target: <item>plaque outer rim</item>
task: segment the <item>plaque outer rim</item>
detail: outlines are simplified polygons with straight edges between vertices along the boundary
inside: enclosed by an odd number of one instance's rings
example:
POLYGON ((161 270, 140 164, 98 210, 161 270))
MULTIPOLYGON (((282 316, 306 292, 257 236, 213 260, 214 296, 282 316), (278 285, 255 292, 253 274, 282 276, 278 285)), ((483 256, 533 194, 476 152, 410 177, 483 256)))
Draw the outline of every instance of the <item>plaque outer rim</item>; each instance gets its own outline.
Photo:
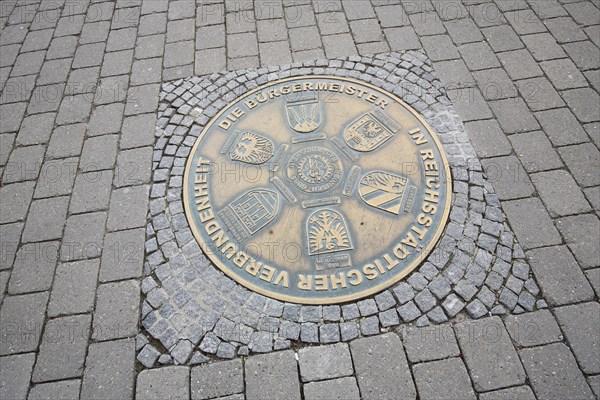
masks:
POLYGON ((437 244, 447 224, 452 202, 452 183, 450 166, 443 147, 435 132, 423 117, 409 105, 393 93, 372 84, 357 79, 330 75, 299 75, 268 82, 255 88, 240 96, 228 104, 209 120, 196 139, 189 153, 183 177, 183 201, 186 218, 196 241, 209 261, 230 278, 242 286, 269 298, 292 303, 308 305, 325 305, 346 303, 363 299, 380 292, 396 284, 423 263, 426 258, 437 244), (423 249, 420 256, 407 266, 402 273, 371 288, 356 293, 333 298, 317 298, 290 296, 267 290, 255 285, 249 281, 241 278, 224 265, 218 258, 214 259, 208 256, 209 251, 193 220, 188 199, 189 191, 187 183, 190 171, 193 170, 193 155, 197 150, 202 139, 207 132, 223 113, 229 110, 232 104, 239 102, 257 92, 271 86, 290 81, 298 80, 304 78, 313 79, 317 78, 340 80, 365 86, 371 89, 382 93, 401 104, 423 124, 440 150, 440 154, 444 165, 446 189, 448 202, 444 209, 441 221, 432 239, 423 249))

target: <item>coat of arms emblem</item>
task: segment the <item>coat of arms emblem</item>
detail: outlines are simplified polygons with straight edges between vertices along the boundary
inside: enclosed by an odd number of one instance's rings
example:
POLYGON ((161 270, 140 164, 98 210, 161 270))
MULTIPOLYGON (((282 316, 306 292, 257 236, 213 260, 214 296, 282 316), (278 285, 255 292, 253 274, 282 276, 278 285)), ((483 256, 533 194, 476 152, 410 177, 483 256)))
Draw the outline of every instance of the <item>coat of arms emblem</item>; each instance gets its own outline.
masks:
POLYGON ((402 204, 407 189, 410 193, 414 193, 414 188, 408 184, 407 178, 397 175, 381 171, 374 171, 363 176, 359 183, 358 191, 361 198, 364 202, 371 206, 393 214, 399 215, 402 209, 402 204))
POLYGON ((316 93, 309 93, 307 97, 306 95, 300 97, 299 99, 289 100, 286 105, 286 113, 289 126, 296 131, 300 133, 308 133, 314 131, 320 126, 322 118, 321 107, 316 93))
POLYGON ((218 213, 236 239, 241 242, 257 232, 271 222, 275 217, 279 209, 279 196, 276 192, 266 189, 248 191, 234 200, 227 206, 218 213))
POLYGON ((274 146, 271 140, 263 136, 247 131, 240 134, 233 146, 233 148, 230 153, 230 157, 232 161, 238 161, 250 164, 260 164, 264 163, 272 157, 274 153, 274 146))
POLYGON ((307 224, 306 228, 308 243, 308 251, 309 255, 316 255, 354 249, 353 248, 346 223, 342 216, 338 212, 328 209, 322 209, 311 214, 307 220, 307 224))
POLYGON ((382 112, 377 109, 360 117, 345 129, 344 134, 344 138, 349 147, 357 151, 366 152, 374 150, 382 145, 396 134, 402 127, 382 112))

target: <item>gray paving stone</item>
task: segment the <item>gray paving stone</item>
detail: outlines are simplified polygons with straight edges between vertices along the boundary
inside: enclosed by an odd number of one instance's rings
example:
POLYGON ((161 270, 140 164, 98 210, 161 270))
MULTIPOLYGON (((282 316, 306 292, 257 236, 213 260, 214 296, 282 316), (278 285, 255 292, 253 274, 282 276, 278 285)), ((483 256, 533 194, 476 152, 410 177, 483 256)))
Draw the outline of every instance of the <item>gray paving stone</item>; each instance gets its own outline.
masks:
POLYGON ((533 392, 529 386, 520 386, 511 388, 499 390, 491 392, 483 393, 479 396, 480 400, 512 400, 516 399, 529 400, 536 400, 533 392))
POLYGON ((116 103, 112 104, 104 105, 95 108, 91 115, 88 127, 88 135, 93 136, 114 133, 119 133, 120 131, 124 106, 122 103, 116 103))
POLYGON ((351 342, 350 346, 355 367, 357 379, 361 393, 363 399, 388 398, 399 396, 407 399, 416 398, 416 391, 411 376, 409 368, 400 338, 391 332, 377 337, 359 339, 351 342))
POLYGON ((99 264, 98 259, 94 260, 86 260, 69 263, 60 264, 57 268, 53 286, 48 307, 48 315, 51 317, 67 314, 74 314, 91 312, 94 306, 95 294, 99 264))
POLYGON ((26 399, 30 381, 31 374, 35 361, 35 353, 22 354, 4 357, 0 357, 0 365, 3 365, 0 369, 0 396, 4 399, 26 399))
POLYGON ((564 57, 567 55, 560 46, 556 42, 553 36, 548 33, 540 33, 538 34, 529 35, 521 37, 521 38, 534 58, 538 61, 545 61, 564 57))
POLYGON ((44 291, 50 289, 54 276, 54 272, 58 255, 59 242, 55 241, 54 242, 32 243, 21 246, 16 254, 15 260, 8 289, 10 294, 18 294, 30 292, 44 291))
POLYGON ((77 377, 82 375, 84 367, 85 357, 90 331, 91 316, 87 315, 78 315, 57 318, 47 322, 42 339, 38 356, 32 377, 32 382, 38 382, 63 379, 77 377))
POLYGON ((339 57, 350 54, 356 54, 357 52, 352 36, 348 33, 343 33, 345 34, 341 34, 326 36, 322 37, 323 44, 325 49, 325 53, 328 58, 332 58, 339 57))
POLYGON ((587 36, 570 17, 559 17, 561 18, 550 19, 545 21, 546 26, 550 32, 556 39, 559 43, 574 42, 572 41, 586 40, 587 36))
POLYGON ((224 361, 216 363, 208 363, 192 368, 191 373, 191 399, 211 399, 217 397, 221 397, 242 392, 244 391, 243 365, 241 360, 232 360, 230 361, 224 361))
POLYGON ((597 329, 600 324, 600 305, 596 302, 587 303, 562 307, 555 309, 555 315, 577 360, 579 365, 584 373, 589 374, 596 374, 600 372, 600 341, 597 334, 597 329))
POLYGON ((157 109, 158 103, 159 84, 150 84, 148 85, 142 85, 129 88, 127 97, 127 101, 125 111, 125 115, 135 115, 153 112, 157 109))
POLYGON ((505 133, 515 133, 540 129, 539 125, 527 107, 524 101, 520 99, 505 99, 492 102, 489 103, 500 124, 505 133))
POLYGON ((582 74, 578 70, 575 64, 569 59, 562 59, 558 60, 546 61, 539 64, 557 90, 572 89, 587 86, 587 82, 582 74))
POLYGON ((65 223, 69 197, 57 197, 55 198, 36 200, 32 202, 22 238, 22 242, 31 242, 57 239, 61 238, 63 228, 65 223))
POLYGON ((151 147, 143 147, 119 152, 117 159, 117 165, 115 179, 115 186, 119 187, 126 186, 138 185, 149 182, 151 175, 151 165, 152 153, 153 151, 151 147))
POLYGON ((558 93, 553 87, 549 80, 540 76, 540 78, 536 78, 519 81, 518 86, 519 91, 531 110, 536 111, 566 106, 564 102, 558 93))
POLYGON ((304 399, 309 400, 356 400, 360 399, 360 395, 356 380, 354 377, 345 377, 336 379, 318 382, 312 382, 308 383, 303 386, 304 399))
POLYGON ((190 398, 190 368, 182 366, 170 366, 157 369, 151 369, 140 372, 137 377, 136 392, 136 400, 152 400, 166 398, 177 400, 185 400, 190 398))
POLYGON ((133 397, 135 376, 135 367, 134 363, 135 349, 134 339, 123 339, 123 340, 95 343, 90 344, 86 360, 86 364, 81 391, 82 398, 129 398, 133 397))
MULTIPOLYGON (((460 54, 448 35, 436 35, 438 36, 424 37, 420 39, 429 57, 433 61, 439 61, 460 58, 460 54)), ((393 45, 391 50, 394 50, 393 45)))
POLYGON ((104 135, 102 136, 87 138, 84 144, 80 162, 80 169, 85 172, 96 171, 106 169, 110 169, 114 167, 117 152, 118 142, 118 135, 104 135))
POLYGON ((588 140, 587 136, 581 125, 576 119, 569 109, 565 108, 560 109, 540 112, 535 114, 545 132, 554 145, 558 146, 562 146, 570 144, 580 143, 588 140))
POLYGON ((569 169, 576 181, 582 186, 586 187, 600 184, 600 177, 595 173, 600 165, 600 153, 596 147, 590 143, 580 144, 582 145, 563 147, 559 149, 559 154, 569 169))
POLYGON ((483 95, 486 100, 496 100, 506 98, 514 97, 518 95, 517 89, 506 73, 502 68, 494 68, 481 71, 477 71, 473 73, 474 78, 483 95))
POLYGON ((597 398, 600 393, 600 376, 596 375, 597 376, 589 377, 588 378, 588 384, 589 382, 590 387, 596 396, 597 398))
POLYGON ((3 186, 0 190, 0 222, 5 223, 23 220, 27 214, 33 193, 35 182, 22 182, 3 186))
POLYGON ((534 192, 534 188, 520 162, 515 156, 507 156, 482 160, 482 164, 488 179, 493 185, 500 200, 506 200, 530 196, 534 192))
POLYGON ((434 63, 434 68, 440 81, 447 87, 469 87, 475 85, 475 80, 469 71, 463 60, 448 60, 434 63))
POLYGON ((550 305, 563 305, 577 302, 593 300, 594 295, 593 291, 582 271, 566 246, 555 246, 529 251, 527 254, 532 268, 546 299, 550 305))
POLYGON ((503 208, 511 224, 513 230, 519 242, 524 249, 530 249, 546 245, 555 245, 561 243, 561 239, 541 201, 537 198, 524 199, 505 202, 503 208))
POLYGON ((329 379, 352 375, 353 371, 352 360, 349 349, 347 344, 343 343, 317 347, 309 347, 298 350, 300 372, 300 376, 303 382, 329 379))
POLYGON ((597 269, 593 269, 585 271, 585 274, 587 277, 596 294, 597 298, 600 293, 600 268, 595 268, 597 269))
POLYGON ((593 69, 598 69, 600 66, 600 58, 598 52, 598 47, 591 42, 588 41, 584 42, 569 43, 562 46, 579 69, 585 71, 593 69))
MULTIPOLYGON (((420 12, 422 13, 411 14, 409 18, 411 23, 415 29, 416 33, 420 36, 437 35, 446 33, 446 29, 440 17, 434 12, 420 12)), ((383 9, 394 7, 395 6, 381 7, 376 9, 379 16, 380 22, 384 17, 390 21, 385 25, 393 26, 397 26, 404 25, 401 18, 396 18, 395 14, 385 14, 383 9), (396 21, 395 25, 392 21, 396 21)))
POLYGON ((35 114, 24 118, 15 142, 20 145, 31 145, 48 143, 51 136, 53 126, 56 113, 46 113, 44 114, 35 114))
POLYGON ((18 147, 12 151, 4 172, 2 177, 5 184, 21 181, 37 179, 41 169, 44 152, 43 146, 28 146, 26 147, 18 147))
POLYGON ((498 26, 493 26, 488 28, 482 29, 482 31, 491 47, 495 52, 499 52, 511 50, 516 50, 524 47, 524 46, 520 39, 509 25, 502 25, 498 26))
POLYGON ((111 198, 107 225, 107 229, 110 231, 140 227, 145 225, 146 213, 146 206, 148 199, 149 187, 145 185, 129 187, 114 190, 111 198))
POLYGON ((538 398, 564 398, 593 399, 594 397, 583 375, 577 366, 575 359, 566 345, 562 343, 557 343, 540 347, 530 348, 521 350, 519 353, 528 375, 529 381, 538 398))
POLYGON ((525 170, 529 173, 559 168, 564 166, 558 154, 553 148, 551 143, 543 132, 538 131, 519 134, 511 135, 509 139, 525 170))
POLYGON ((479 70, 500 67, 500 63, 490 47, 485 42, 480 42, 476 43, 469 43, 459 46, 459 52, 470 70, 479 70))
POLYGON ((562 333, 552 314, 547 310, 542 310, 534 312, 517 315, 509 315, 504 320, 506 328, 515 344, 520 347, 528 347, 541 345, 559 341, 563 339, 562 333))
POLYGON ((298 366, 293 351, 287 350, 280 352, 255 356, 249 358, 245 364, 245 370, 246 396, 247 400, 262 399, 276 397, 283 397, 287 399, 301 399, 299 382, 295 379, 289 379, 290 376, 296 377, 298 374, 298 366))
POLYGON ((103 252, 99 278, 101 282, 113 281, 140 277, 142 272, 145 234, 145 230, 141 228, 138 229, 114 232, 105 235, 104 247, 108 250, 103 252))
POLYGON ((113 171, 109 170, 103 170, 80 174, 77 176, 71 197, 70 208, 70 212, 75 213, 79 213, 103 210, 108 209, 113 178, 113 171))
POLYGON ((468 373, 463 362, 460 358, 449 358, 449 359, 418 364, 413 367, 414 376, 420 399, 438 399, 441 392, 445 398, 454 399, 476 399, 468 373))
POLYGON ((524 49, 518 50, 504 52, 497 55, 501 63, 504 67, 511 78, 515 80, 530 78, 540 76, 542 75, 542 71, 536 62, 528 51, 524 49))
POLYGON ((561 170, 542 172, 531 175, 531 178, 542 200, 545 204, 549 212, 552 217, 562 216, 583 213, 591 210, 591 208, 572 176, 567 171, 561 170))
POLYGON ((42 164, 34 196, 35 198, 52 197, 71 194, 77 171, 78 162, 78 158, 68 158, 60 160, 49 160, 42 164))
POLYGON ((464 122, 492 118, 493 115, 485 100, 477 88, 460 88, 458 89, 452 89, 448 90, 448 96, 457 111, 461 116, 464 122))
POLYGON ((477 391, 488 391, 524 383, 526 376, 518 356, 512 344, 509 336, 501 320, 497 316, 474 321, 468 321, 455 325, 455 331, 467 365, 470 371, 474 386, 477 391))
POLYGON ((487 120, 483 121, 474 121, 465 124, 465 129, 469 136, 473 144, 478 155, 483 158, 507 155, 511 153, 512 149, 509 143, 497 122, 494 120, 487 120))
POLYGON ((94 312, 93 331, 92 338, 95 340, 107 340, 125 337, 135 335, 138 330, 137 326, 138 322, 139 306, 139 282, 130 280, 113 283, 109 283, 98 286, 97 294, 96 307, 94 312))
POLYGON ((32 387, 27 398, 29 400, 50 400, 54 399, 75 400, 79 399, 81 380, 77 379, 71 380, 53 382, 38 384, 32 387))
POLYGON ((61 260, 66 261, 99 257, 103 248, 104 228, 107 216, 105 212, 95 212, 97 213, 80 214, 70 216, 67 220, 63 235, 63 240, 61 248, 61 260))
POLYGON ((120 148, 131 148, 149 145, 153 144, 156 118, 155 114, 142 114, 144 115, 133 116, 125 118, 121 131, 120 148))
POLYGON ((440 326, 417 328, 407 327, 401 331, 404 345, 409 361, 413 363, 436 360, 458 356, 460 352, 454 333, 450 325, 445 324, 440 326))
POLYGON ((579 215, 559 219, 556 224, 567 244, 575 256, 580 266, 585 269, 600 266, 600 253, 596 241, 598 232, 600 231, 600 222, 596 216, 592 215, 579 215))

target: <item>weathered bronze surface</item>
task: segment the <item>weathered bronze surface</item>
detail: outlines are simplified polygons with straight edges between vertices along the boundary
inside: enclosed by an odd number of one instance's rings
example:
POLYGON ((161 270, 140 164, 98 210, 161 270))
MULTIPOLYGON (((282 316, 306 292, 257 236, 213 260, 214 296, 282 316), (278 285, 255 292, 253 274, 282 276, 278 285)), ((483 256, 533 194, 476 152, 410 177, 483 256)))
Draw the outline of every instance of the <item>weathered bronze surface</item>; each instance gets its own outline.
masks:
POLYGON ((226 274, 249 289, 280 300, 309 304, 326 304, 350 301, 376 293, 400 280, 421 263, 433 248, 445 225, 451 204, 451 180, 447 161, 436 135, 415 111, 390 93, 360 81, 330 76, 303 76, 269 83, 239 98, 214 117, 199 136, 188 159, 184 179, 184 199, 186 214, 194 235, 208 257, 226 274))

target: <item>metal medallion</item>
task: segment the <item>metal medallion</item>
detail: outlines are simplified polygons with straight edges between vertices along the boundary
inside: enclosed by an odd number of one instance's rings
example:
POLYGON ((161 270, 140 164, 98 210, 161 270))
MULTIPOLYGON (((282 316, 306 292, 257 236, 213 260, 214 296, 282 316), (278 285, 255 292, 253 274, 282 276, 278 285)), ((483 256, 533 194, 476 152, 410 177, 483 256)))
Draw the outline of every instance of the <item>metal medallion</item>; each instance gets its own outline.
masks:
POLYGON ((397 282, 422 263, 432 250, 444 229, 451 205, 451 178, 445 154, 434 132, 414 110, 390 93, 361 81, 331 76, 303 76, 271 82, 248 93, 230 104, 210 121, 199 136, 189 156, 184 177, 184 201, 186 214, 194 235, 207 257, 226 274, 249 289, 280 300, 308 304, 330 304, 354 300, 376 293, 397 282))

